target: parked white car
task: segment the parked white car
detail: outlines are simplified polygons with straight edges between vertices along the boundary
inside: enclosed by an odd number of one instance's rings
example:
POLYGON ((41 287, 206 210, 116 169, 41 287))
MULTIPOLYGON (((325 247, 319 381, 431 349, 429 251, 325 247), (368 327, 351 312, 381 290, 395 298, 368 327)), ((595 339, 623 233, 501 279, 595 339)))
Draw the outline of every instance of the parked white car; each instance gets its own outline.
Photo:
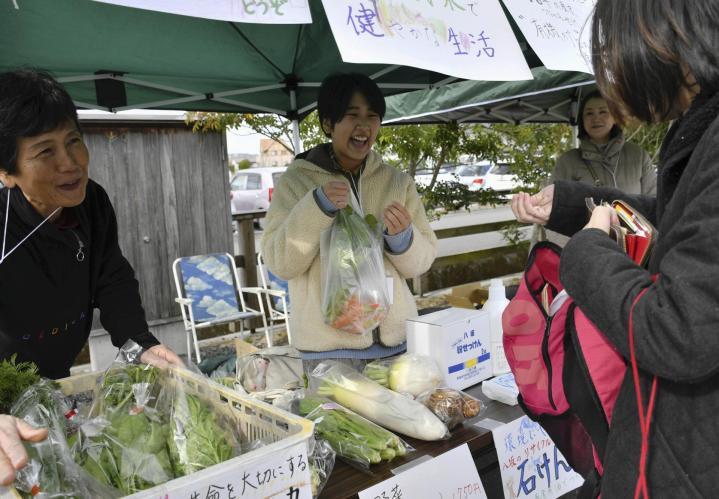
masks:
POLYGON ((286 171, 287 167, 259 167, 242 170, 237 173, 232 179, 230 184, 231 194, 231 208, 233 214, 240 213, 262 211, 266 211, 269 207, 272 197, 272 193, 279 177, 286 171))
POLYGON ((470 190, 477 190, 490 188, 499 192, 509 192, 522 186, 517 176, 511 173, 509 164, 505 163, 493 164, 488 161, 479 163, 459 166, 455 172, 460 182, 467 186, 470 190))
MULTIPOLYGON (((445 167, 441 167, 437 176, 436 183, 442 182, 459 181, 456 175, 457 166, 449 166, 445 167)), ((419 187, 426 187, 430 184, 432 177, 432 169, 422 169, 415 172, 414 180, 416 185, 419 187)))

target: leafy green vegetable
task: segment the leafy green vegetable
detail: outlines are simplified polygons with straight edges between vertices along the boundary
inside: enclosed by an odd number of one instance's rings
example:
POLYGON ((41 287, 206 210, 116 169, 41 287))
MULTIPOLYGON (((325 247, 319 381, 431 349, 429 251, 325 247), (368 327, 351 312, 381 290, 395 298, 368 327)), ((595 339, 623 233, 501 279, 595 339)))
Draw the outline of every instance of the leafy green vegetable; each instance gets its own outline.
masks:
POLYGON ((321 398, 313 397, 307 397, 299 402, 299 413, 315 422, 315 431, 319 437, 326 440, 339 455, 347 459, 361 463, 367 466, 378 463, 383 460, 389 461, 398 456, 404 456, 407 451, 399 437, 342 407, 321 398))
POLYGON ((232 438, 218 425, 214 413, 198 398, 189 394, 180 394, 175 398, 170 419, 172 430, 168 436, 168 444, 173 467, 177 476, 183 476, 216 464, 220 463, 233 457, 233 448, 230 444, 232 438))
POLYGON ((16 353, 9 359, 0 361, 0 414, 6 414, 10 413, 11 407, 24 391, 35 383, 40 380, 37 366, 31 362, 24 362, 16 363, 16 353))

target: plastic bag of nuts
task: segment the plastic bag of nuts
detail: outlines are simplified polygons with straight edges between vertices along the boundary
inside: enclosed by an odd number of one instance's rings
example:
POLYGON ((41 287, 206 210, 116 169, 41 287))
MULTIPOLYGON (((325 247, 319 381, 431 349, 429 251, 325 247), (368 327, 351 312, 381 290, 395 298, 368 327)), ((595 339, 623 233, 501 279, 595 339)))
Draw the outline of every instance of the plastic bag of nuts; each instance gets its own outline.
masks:
POLYGON ((427 407, 444 423, 451 429, 462 423, 465 419, 469 419, 477 416, 484 407, 481 401, 463 392, 449 388, 436 388, 436 389, 421 393, 416 400, 422 403, 427 407))

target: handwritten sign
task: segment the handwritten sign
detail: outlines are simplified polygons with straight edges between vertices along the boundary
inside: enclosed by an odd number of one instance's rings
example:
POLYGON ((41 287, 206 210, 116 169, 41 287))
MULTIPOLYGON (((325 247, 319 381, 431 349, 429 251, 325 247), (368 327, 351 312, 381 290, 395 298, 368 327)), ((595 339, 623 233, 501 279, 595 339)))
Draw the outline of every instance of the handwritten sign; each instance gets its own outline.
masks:
POLYGON ((154 0, 94 0, 100 2, 141 9, 215 20, 251 23, 286 24, 300 24, 312 22, 308 0, 154 0))
POLYGON ((579 71, 593 74, 590 57, 591 21, 595 0, 504 0, 505 4, 529 43, 547 68, 557 70, 579 71))
POLYGON ((502 10, 498 0, 384 0, 380 2, 373 0, 322 0, 331 29, 344 61, 355 63, 382 63, 412 66, 463 78, 479 80, 520 80, 533 79, 507 19, 502 10))
POLYGON ((145 493, 140 493, 138 497, 158 499, 251 499, 260 498, 291 499, 312 499, 310 471, 307 455, 307 442, 301 442, 291 447, 276 451, 271 454, 261 456, 247 463, 232 464, 240 457, 189 476, 174 480, 145 493))
POLYGON ((492 430, 503 486, 505 499, 537 498, 554 499, 582 485, 583 480, 567 463, 564 457, 541 426, 525 416, 492 430))
POLYGON ((359 499, 408 499, 424 497, 431 497, 441 499, 482 499, 487 497, 473 460, 466 444, 449 451, 437 457, 424 462, 392 478, 359 492, 359 499))

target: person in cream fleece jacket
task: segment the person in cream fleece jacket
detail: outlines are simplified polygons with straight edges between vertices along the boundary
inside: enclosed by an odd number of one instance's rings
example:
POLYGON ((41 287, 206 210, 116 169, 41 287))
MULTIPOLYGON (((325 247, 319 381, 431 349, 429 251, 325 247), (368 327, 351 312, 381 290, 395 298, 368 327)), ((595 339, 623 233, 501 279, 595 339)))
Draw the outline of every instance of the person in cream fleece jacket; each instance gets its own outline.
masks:
POLYGON ((372 150, 385 110, 384 98, 376 84, 366 76, 357 74, 339 74, 327 78, 319 89, 318 112, 323 129, 332 142, 317 146, 297 156, 275 186, 261 245, 266 264, 272 272, 288 281, 292 308, 290 316, 291 344, 303 353, 305 360, 329 358, 372 359, 399 353, 405 349, 405 320, 418 315, 414 300, 405 280, 420 275, 429 269, 436 255, 436 238, 428 222, 412 177, 383 162, 379 154, 372 150), (324 323, 321 309, 323 284, 320 257, 320 234, 330 227, 338 210, 350 204, 350 195, 362 209, 384 223, 384 257, 385 273, 392 278, 392 303, 388 314, 378 328, 360 335, 339 331, 324 323))

